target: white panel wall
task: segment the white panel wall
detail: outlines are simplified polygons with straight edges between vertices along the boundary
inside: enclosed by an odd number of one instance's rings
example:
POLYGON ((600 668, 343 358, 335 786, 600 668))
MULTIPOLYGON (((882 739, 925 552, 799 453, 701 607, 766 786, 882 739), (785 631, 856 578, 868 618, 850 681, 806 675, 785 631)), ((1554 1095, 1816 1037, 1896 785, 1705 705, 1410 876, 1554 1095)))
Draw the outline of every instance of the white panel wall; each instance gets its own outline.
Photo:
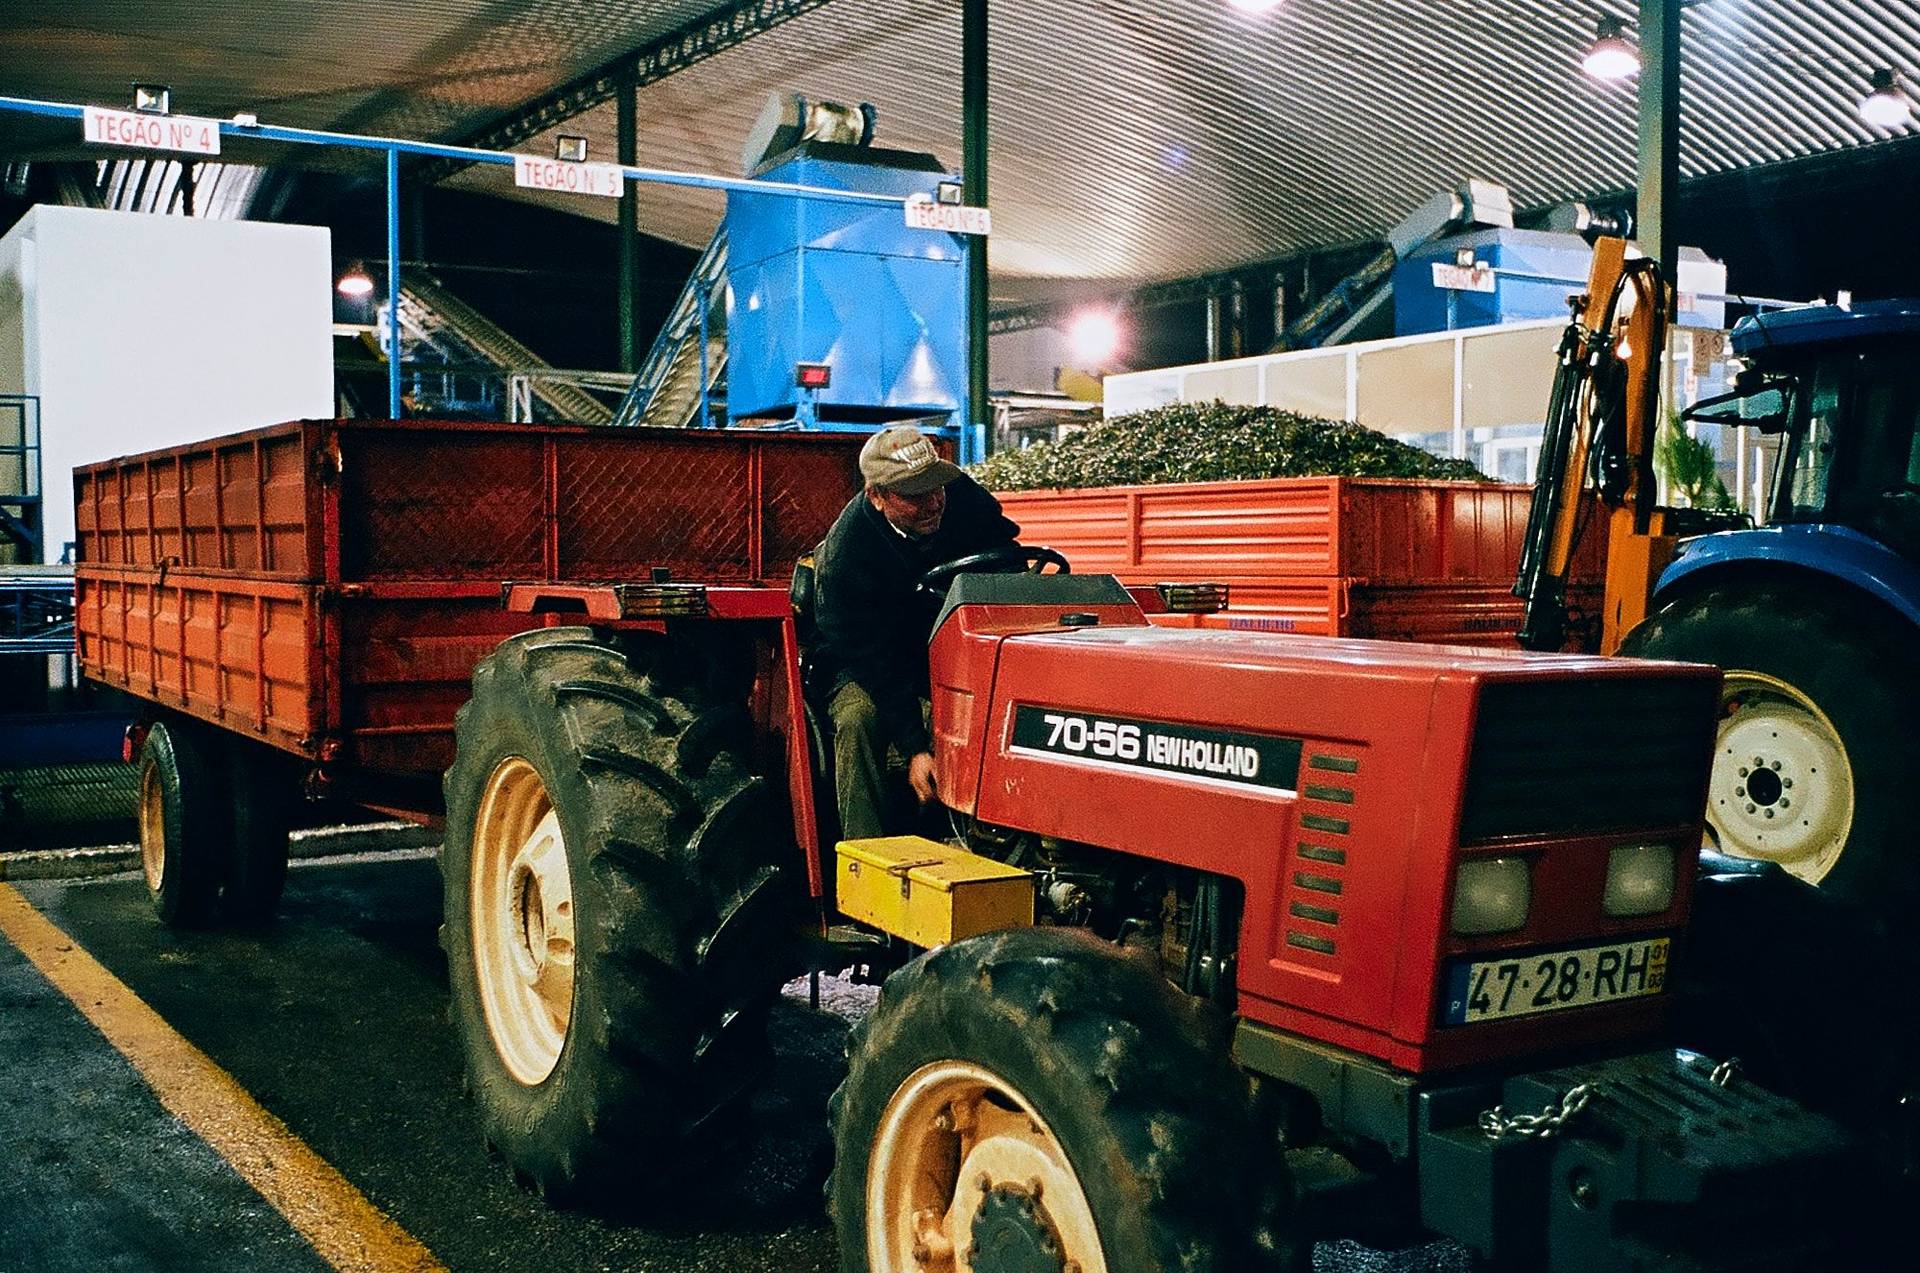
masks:
POLYGON ((288 420, 333 415, 330 232, 322 228, 38 206, 0 240, 0 393, 27 393, 40 397, 47 560, 56 560, 73 534, 71 470, 77 465, 288 420))

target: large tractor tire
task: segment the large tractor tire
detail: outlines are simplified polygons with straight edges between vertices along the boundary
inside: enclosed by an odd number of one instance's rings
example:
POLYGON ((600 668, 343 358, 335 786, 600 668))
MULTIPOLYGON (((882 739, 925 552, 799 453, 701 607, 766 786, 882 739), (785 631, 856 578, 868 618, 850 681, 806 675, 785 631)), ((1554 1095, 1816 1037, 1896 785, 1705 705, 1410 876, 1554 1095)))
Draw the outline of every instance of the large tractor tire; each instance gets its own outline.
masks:
POLYGON ((1276 1140, 1257 1131, 1246 1078, 1230 1064, 1224 1015, 1180 996, 1155 969, 1076 929, 1033 928, 976 937, 924 954, 888 978, 877 1007, 852 1036, 849 1074, 830 1104, 837 1155, 828 1198, 847 1273, 917 1273, 930 1267, 970 1273, 1079 1269, 1079 1273, 1230 1273, 1282 1265, 1271 1227, 1286 1218, 1285 1174, 1276 1140))
POLYGON ((698 1179, 688 1168, 721 1147, 722 1115, 740 1106, 765 1063, 765 1017, 786 971, 794 927, 785 860, 795 852, 742 751, 751 733, 743 701, 751 680, 718 632, 686 641, 643 633, 611 637, 584 628, 555 628, 510 638, 476 668, 472 700, 457 714, 457 759, 445 777, 444 926, 453 1015, 487 1138, 521 1178, 553 1203, 642 1203, 698 1179))
POLYGON ((1885 915, 1920 898, 1920 849, 1915 848, 1904 802, 1920 777, 1920 719, 1915 713, 1920 677, 1911 629, 1901 630, 1888 613, 1866 600, 1774 584, 1730 582, 1677 598, 1632 631, 1620 647, 1623 655, 1714 663, 1726 672, 1722 714, 1707 807, 1709 825, 1721 852, 1775 862, 1798 878, 1885 915))
POLYGON ((229 858, 233 827, 228 790, 218 782, 216 763, 221 750, 209 731, 187 721, 167 718, 150 725, 138 758, 138 817, 143 873, 155 911, 165 925, 182 929, 211 923, 229 858))

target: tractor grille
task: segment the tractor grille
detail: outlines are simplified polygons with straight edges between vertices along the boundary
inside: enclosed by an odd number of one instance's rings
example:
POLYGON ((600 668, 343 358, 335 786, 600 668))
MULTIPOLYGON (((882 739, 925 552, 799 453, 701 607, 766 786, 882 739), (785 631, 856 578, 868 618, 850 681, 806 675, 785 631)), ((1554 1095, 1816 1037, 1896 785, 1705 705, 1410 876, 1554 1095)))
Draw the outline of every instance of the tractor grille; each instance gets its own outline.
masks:
POLYGON ((1566 835, 1638 826, 1670 826, 1698 819, 1712 753, 1718 697, 1715 681, 1701 678, 1637 678, 1610 676, 1574 681, 1495 682, 1482 689, 1461 828, 1463 844, 1517 836, 1566 835))
POLYGON ((1336 955, 1348 856, 1356 810, 1356 785, 1360 764, 1359 758, 1309 751, 1301 784, 1296 865, 1287 894, 1286 943, 1296 959, 1302 951, 1330 957, 1336 955))

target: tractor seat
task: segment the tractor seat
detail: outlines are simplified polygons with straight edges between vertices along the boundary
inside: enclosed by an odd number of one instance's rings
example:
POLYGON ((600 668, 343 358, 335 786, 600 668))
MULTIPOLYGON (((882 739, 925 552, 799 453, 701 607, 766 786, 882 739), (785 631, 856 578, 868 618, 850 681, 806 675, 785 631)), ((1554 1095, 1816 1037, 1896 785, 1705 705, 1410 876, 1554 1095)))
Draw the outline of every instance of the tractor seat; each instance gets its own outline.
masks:
POLYGON ((799 641, 804 650, 812 646, 817 637, 814 615, 816 596, 816 579, 815 558, 816 550, 798 558, 794 568, 789 593, 799 641))
POLYGON ((815 617, 817 594, 816 550, 801 557, 795 564, 789 590, 789 595, 800 652, 802 690, 814 710, 824 716, 824 699, 830 687, 830 675, 819 648, 819 631, 815 617))

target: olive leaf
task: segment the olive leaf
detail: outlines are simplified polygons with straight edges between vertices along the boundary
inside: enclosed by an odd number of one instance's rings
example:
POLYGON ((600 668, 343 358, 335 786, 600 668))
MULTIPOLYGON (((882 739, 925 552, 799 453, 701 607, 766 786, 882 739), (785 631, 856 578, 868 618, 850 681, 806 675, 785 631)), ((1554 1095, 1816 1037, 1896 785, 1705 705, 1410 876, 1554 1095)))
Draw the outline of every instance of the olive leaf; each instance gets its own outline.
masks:
POLYGON ((1356 423, 1306 416, 1276 408, 1231 405, 1215 401, 1181 403, 1116 417, 1053 442, 997 453, 972 467, 975 478, 992 490, 1099 487, 1297 476, 1358 476, 1490 480, 1469 462, 1436 456, 1356 423))

